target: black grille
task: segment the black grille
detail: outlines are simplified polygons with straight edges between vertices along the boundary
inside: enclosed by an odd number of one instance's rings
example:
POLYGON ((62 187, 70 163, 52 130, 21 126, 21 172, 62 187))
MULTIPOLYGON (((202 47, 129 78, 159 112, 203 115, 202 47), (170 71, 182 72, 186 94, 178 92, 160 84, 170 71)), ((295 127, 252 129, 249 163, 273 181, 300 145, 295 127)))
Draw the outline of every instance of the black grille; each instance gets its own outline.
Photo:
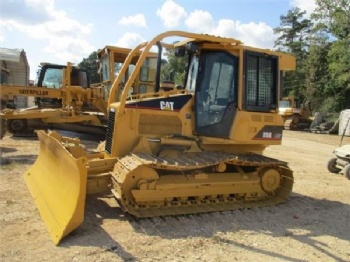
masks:
POLYGON ((278 74, 277 76, 278 62, 277 57, 273 56, 264 55, 252 52, 246 52, 245 61, 245 75, 246 81, 245 85, 246 99, 246 109, 254 111, 268 111, 276 105, 277 101, 277 84, 278 74))
POLYGON ((115 113, 114 111, 110 111, 109 113, 107 126, 106 141, 105 149, 107 153, 111 154, 112 144, 114 131, 115 113))

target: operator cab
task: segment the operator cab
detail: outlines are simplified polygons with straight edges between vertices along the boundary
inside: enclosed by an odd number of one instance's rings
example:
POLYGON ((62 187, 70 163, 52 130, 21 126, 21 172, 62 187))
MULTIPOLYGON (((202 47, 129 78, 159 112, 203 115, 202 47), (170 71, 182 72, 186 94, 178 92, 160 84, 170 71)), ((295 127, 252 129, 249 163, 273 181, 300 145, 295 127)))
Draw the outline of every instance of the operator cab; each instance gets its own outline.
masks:
MULTIPOLYGON (((122 67, 131 49, 114 46, 106 46, 98 52, 99 73, 101 74, 103 90, 104 90, 104 97, 107 99, 110 95, 110 91, 113 83, 120 73, 122 67)), ((135 80, 132 87, 129 91, 128 96, 129 98, 134 95, 147 93, 148 92, 152 92, 154 89, 154 82, 156 67, 156 54, 150 53, 149 57, 146 58, 142 66, 139 74, 135 80)), ((123 77, 119 87, 117 91, 118 92, 117 97, 119 102, 125 84, 128 80, 132 73, 138 60, 139 56, 135 56, 131 61, 123 77)))
MULTIPOLYGON (((42 87, 57 89, 62 88, 63 84, 63 70, 67 66, 47 63, 41 63, 41 66, 37 72, 37 77, 35 82, 35 86, 42 87)), ((71 67, 71 71, 70 84, 72 86, 80 86, 83 88, 89 88, 90 84, 88 75, 86 71, 75 67, 71 67)), ((46 106, 61 106, 61 99, 53 98, 44 98, 36 97, 35 102, 39 107, 46 106)))
POLYGON ((276 80, 278 75, 278 58, 275 56, 244 50, 243 68, 239 68, 239 62, 237 50, 230 51, 211 48, 209 49, 200 48, 199 44, 190 41, 186 46, 175 52, 175 55, 183 55, 185 50, 189 55, 189 68, 185 88, 188 91, 195 94, 195 103, 194 107, 195 119, 195 133, 199 135, 223 138, 229 138, 232 127, 234 118, 238 107, 239 97, 242 97, 242 109, 246 111, 259 112, 269 112, 276 109, 278 105, 278 84, 276 80), (238 81, 239 74, 244 74, 243 88, 240 89, 238 81))
MULTIPOLYGON (((63 70, 67 67, 62 65, 46 64, 42 64, 42 66, 37 73, 36 86, 40 87, 57 88, 61 88, 63 83, 63 70)), ((85 70, 80 69, 72 66, 71 71, 71 77, 70 81, 72 86, 80 86, 84 88, 88 88, 90 86, 88 76, 85 70)))

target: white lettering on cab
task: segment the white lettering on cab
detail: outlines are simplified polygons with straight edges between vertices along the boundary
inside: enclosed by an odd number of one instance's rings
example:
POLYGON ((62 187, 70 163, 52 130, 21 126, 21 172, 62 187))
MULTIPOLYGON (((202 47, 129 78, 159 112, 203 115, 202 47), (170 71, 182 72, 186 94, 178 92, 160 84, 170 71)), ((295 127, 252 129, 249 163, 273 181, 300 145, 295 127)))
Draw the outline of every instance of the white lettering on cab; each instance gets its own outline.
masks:
POLYGON ((174 102, 164 101, 160 101, 160 108, 161 110, 165 110, 174 111, 174 102))

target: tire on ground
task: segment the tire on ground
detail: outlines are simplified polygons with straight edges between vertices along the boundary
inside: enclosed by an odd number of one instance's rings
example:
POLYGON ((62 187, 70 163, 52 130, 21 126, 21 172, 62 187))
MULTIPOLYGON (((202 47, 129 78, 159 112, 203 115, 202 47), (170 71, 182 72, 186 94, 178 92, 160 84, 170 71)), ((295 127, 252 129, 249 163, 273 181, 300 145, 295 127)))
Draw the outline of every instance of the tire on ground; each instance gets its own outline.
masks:
POLYGON ((342 169, 337 168, 336 165, 337 158, 333 158, 329 160, 327 164, 327 168, 329 172, 334 173, 340 173, 338 172, 342 169))

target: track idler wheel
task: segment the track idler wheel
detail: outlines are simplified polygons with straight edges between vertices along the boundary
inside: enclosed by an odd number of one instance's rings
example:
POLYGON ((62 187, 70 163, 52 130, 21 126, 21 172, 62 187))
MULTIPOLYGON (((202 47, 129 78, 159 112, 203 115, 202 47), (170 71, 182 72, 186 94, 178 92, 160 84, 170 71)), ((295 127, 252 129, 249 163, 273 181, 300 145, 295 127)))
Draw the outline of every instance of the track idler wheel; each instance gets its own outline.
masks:
POLYGON ((17 134, 26 133, 27 131, 27 120, 25 119, 11 119, 13 120, 8 120, 8 127, 7 127, 9 132, 13 134, 17 134))
POLYGON ((292 117, 292 123, 296 125, 299 124, 300 120, 300 118, 299 117, 295 115, 295 116, 292 117))
POLYGON ((281 176, 277 169, 267 167, 269 168, 264 168, 259 171, 259 175, 261 178, 261 186, 264 191, 268 193, 272 193, 276 191, 279 187, 281 183, 281 176))

